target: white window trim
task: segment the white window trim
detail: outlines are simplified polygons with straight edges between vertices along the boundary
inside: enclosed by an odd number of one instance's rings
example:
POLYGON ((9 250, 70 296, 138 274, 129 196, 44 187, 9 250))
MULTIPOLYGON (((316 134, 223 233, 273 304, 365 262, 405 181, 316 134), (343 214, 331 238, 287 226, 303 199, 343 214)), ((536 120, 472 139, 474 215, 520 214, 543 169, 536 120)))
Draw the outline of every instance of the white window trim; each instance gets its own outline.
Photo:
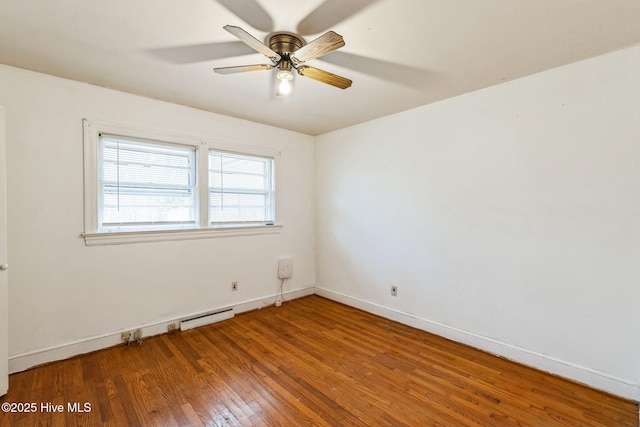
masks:
MULTIPOLYGON (((279 234, 283 228, 282 224, 264 225, 250 225, 210 226, 209 219, 208 160, 209 149, 274 158, 274 187, 278 181, 279 168, 277 162, 281 152, 267 148, 194 137, 97 120, 83 119, 84 161, 84 231, 81 235, 85 241, 85 245, 90 246, 197 239, 223 237, 279 234), (97 152, 100 133, 167 142, 175 144, 193 146, 196 150, 198 178, 199 216, 197 227, 188 229, 121 231, 98 232, 98 199, 97 180, 98 166, 97 152)), ((276 196, 274 211, 276 219, 278 218, 278 192, 274 189, 276 196)))

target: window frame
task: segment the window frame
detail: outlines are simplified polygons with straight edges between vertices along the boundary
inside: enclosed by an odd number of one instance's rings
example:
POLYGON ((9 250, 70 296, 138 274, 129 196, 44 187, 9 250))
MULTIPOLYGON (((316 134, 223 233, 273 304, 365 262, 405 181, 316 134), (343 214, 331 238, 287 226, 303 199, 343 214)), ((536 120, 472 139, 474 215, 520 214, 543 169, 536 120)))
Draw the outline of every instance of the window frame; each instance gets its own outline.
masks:
POLYGON ((273 149, 202 138, 96 120, 83 119, 84 169, 84 232, 80 234, 84 239, 87 246, 120 244, 240 236, 280 233, 283 227, 278 221, 278 192, 276 191, 279 181, 278 177, 280 152, 273 149), (195 227, 189 228, 180 227, 164 229, 138 229, 122 231, 112 230, 99 231, 98 217, 99 213, 98 200, 99 196, 98 185, 98 147, 100 134, 105 134, 143 140, 193 147, 196 152, 197 198, 198 210, 195 227), (208 166, 209 150, 223 151, 251 156, 266 157, 272 159, 274 204, 274 224, 242 224, 234 223, 210 225, 209 208, 208 166))

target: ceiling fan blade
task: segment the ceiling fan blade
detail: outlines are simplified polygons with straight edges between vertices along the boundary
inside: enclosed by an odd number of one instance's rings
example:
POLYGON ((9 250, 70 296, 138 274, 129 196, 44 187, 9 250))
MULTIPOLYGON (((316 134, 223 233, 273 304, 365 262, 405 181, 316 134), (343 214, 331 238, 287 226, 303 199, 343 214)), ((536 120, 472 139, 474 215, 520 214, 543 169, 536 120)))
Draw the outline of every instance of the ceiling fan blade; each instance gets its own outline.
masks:
POLYGON ((252 71, 269 70, 273 68, 273 65, 267 64, 254 64, 256 65, 235 66, 214 68, 214 72, 221 74, 230 74, 244 72, 252 71))
POLYGON ((190 45, 186 45, 151 49, 146 51, 158 59, 167 62, 177 64, 185 64, 209 61, 218 59, 246 55, 255 53, 255 51, 240 41, 231 41, 227 42, 206 43, 190 45))
POLYGON ((306 66, 300 66, 297 70, 300 75, 337 87, 341 89, 349 88, 352 84, 351 80, 344 77, 339 76, 329 72, 312 67, 306 66))
POLYGON ((341 0, 326 0, 300 22, 296 31, 302 35, 318 34, 332 27, 350 17, 369 6, 380 0, 351 0, 347 1, 341 0))
POLYGON ((228 32, 258 52, 261 53, 269 58, 275 63, 279 62, 281 58, 280 55, 262 43, 250 34, 241 28, 236 26, 227 25, 222 27, 228 32))
POLYGON ((378 78, 385 80, 414 89, 421 89, 437 85, 442 77, 439 73, 429 70, 391 62, 369 57, 357 55, 341 51, 321 59, 322 61, 360 72, 378 78))
POLYGON ((259 4, 256 0, 218 0, 216 1, 254 28, 267 33, 273 31, 274 24, 272 19, 268 13, 259 4))
POLYGON ((344 46, 345 44, 342 36, 332 31, 329 31, 301 48, 295 51, 291 57, 292 61, 297 64, 301 63, 320 57, 344 46))

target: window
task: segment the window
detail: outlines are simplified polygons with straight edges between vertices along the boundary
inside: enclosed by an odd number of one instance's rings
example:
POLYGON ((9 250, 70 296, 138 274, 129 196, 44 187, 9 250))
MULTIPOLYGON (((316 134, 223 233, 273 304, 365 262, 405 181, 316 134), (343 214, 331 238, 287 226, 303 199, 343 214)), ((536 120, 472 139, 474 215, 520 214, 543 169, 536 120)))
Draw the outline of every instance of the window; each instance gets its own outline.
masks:
POLYGON ((98 158, 98 231, 121 230, 136 228, 176 228, 180 226, 195 226, 197 222, 196 152, 195 147, 183 146, 175 146, 154 142, 140 141, 109 135, 101 135, 99 139, 98 158))
POLYGON ((275 160, 279 153, 263 148, 204 141, 194 138, 133 128, 109 123, 84 120, 85 201, 85 228, 83 236, 87 245, 99 245, 215 237, 224 236, 278 233, 283 226, 275 224, 275 160))
POLYGON ((272 176, 273 160, 268 158, 245 155, 209 150, 209 213, 211 224, 240 223, 273 223, 273 180, 272 176))

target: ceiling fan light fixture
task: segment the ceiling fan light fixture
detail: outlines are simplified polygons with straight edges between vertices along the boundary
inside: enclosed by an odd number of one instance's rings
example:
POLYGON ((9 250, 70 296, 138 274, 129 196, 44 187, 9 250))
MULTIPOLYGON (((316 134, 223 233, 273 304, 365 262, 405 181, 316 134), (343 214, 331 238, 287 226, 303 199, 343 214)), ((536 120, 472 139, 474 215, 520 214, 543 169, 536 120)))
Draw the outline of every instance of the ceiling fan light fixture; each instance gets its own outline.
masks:
POLYGON ((278 80, 283 81, 289 81, 293 80, 293 74, 290 69, 286 70, 287 69, 281 69, 277 72, 276 76, 278 80))
POLYGON ((278 80, 293 80, 292 64, 287 56, 278 64, 278 71, 276 75, 278 80))
POLYGON ((279 68, 276 74, 277 81, 276 84, 276 96, 284 96, 288 95, 291 91, 292 87, 291 83, 293 79, 293 74, 291 70, 292 67, 290 62, 288 60, 284 60, 279 63, 279 68))

